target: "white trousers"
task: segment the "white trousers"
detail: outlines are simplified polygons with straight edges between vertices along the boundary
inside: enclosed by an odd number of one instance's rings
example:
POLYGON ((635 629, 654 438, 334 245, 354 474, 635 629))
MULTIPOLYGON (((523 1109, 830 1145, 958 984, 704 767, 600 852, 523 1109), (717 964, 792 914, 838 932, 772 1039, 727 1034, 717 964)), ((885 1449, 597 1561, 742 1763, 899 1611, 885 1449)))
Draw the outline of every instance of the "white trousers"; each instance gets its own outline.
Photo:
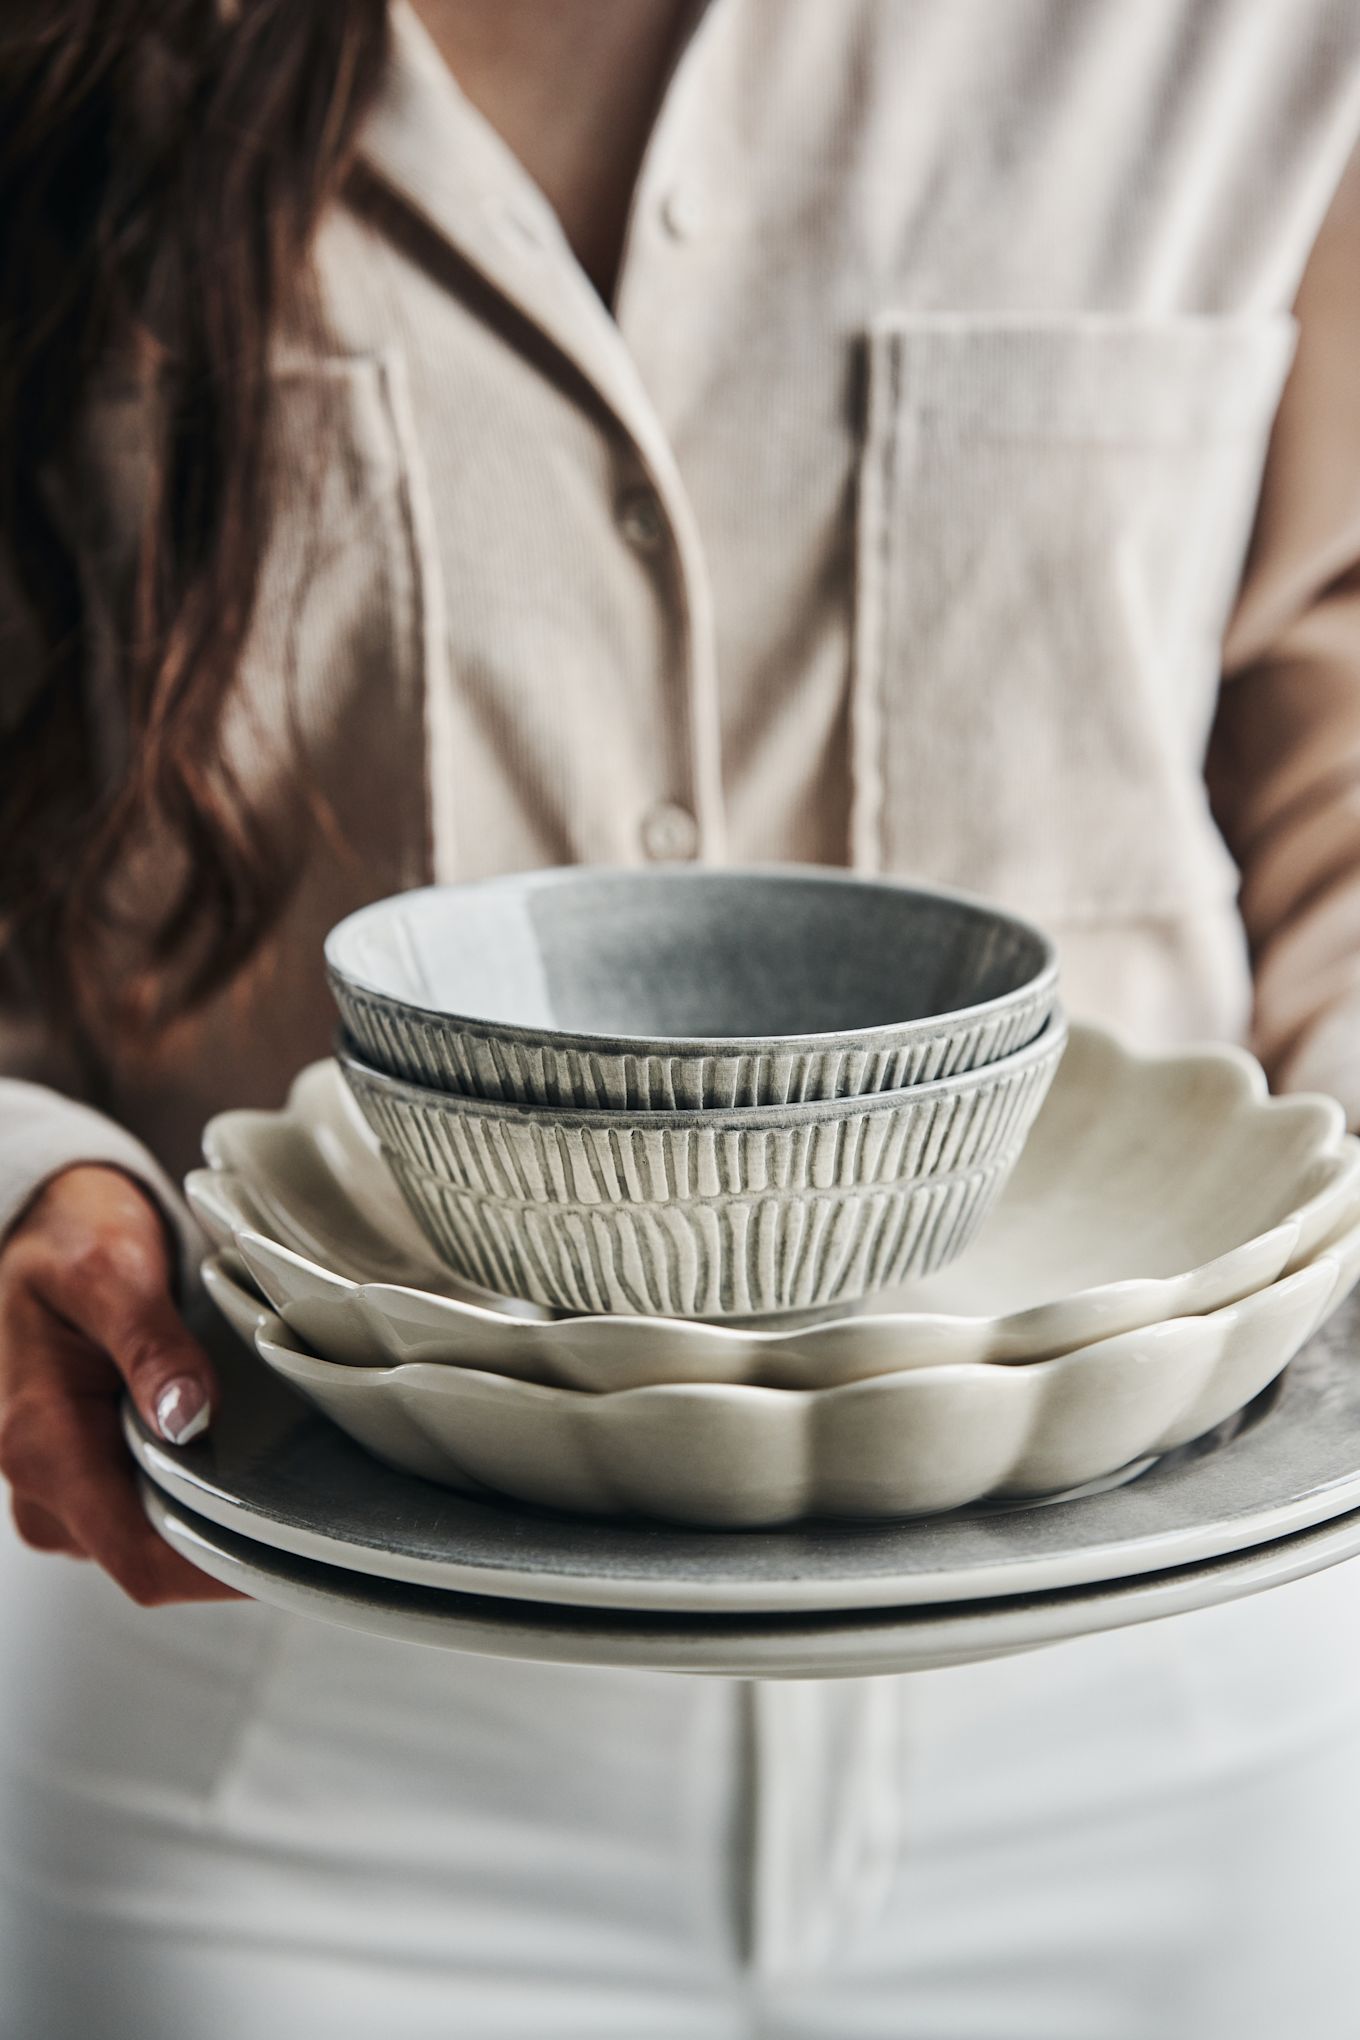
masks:
POLYGON ((496 1663, 368 1639, 252 1606, 139 1613, 90 1569, 25 1553, 6 1534, 0 1568, 0 2040, 722 2040, 1356 2040, 1360 2015, 1360 1565, 1236 1605, 980 1667, 856 1683, 765 1685, 496 1663))

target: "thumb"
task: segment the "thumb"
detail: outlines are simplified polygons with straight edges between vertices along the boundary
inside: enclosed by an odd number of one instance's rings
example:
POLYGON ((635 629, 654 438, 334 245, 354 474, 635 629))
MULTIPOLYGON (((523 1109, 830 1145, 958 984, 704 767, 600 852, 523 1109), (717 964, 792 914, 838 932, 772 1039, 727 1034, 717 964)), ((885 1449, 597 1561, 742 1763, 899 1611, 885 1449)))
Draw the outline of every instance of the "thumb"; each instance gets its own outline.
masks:
POLYGON ((148 1428, 172 1444, 183 1446, 209 1428, 218 1394, 215 1372, 203 1349, 187 1330, 168 1291, 157 1297, 141 1301, 135 1313, 124 1320, 116 1314, 105 1325, 102 1343, 126 1383, 133 1401, 148 1428))
POLYGON ((76 1330, 107 1354, 119 1372, 142 1419, 155 1434, 176 1445, 184 1445, 207 1429, 218 1399, 218 1387, 211 1361, 185 1326, 170 1292, 165 1257, 155 1250, 138 1252, 125 1237, 112 1252, 98 1248, 82 1256, 65 1280, 46 1284, 46 1301, 76 1330))

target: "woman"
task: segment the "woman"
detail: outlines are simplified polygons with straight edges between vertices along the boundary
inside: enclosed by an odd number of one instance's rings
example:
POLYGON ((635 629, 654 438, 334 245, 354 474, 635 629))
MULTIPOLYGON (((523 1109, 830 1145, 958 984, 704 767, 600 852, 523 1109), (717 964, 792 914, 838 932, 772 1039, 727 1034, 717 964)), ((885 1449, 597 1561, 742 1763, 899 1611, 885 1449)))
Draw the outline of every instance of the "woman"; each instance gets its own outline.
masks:
POLYGON ((1360 1590, 1347 1569, 1249 1603, 997 1664, 909 1679, 771 1688, 513 1665, 400 1650, 259 1608, 164 1607, 221 1596, 144 1527, 116 1435, 120 1384, 171 1441, 211 1421, 213 1377, 180 1317, 195 1241, 173 1187, 214 1109, 274 1100, 330 1036, 320 938, 354 904, 414 883, 550 862, 794 858, 949 879, 1032 911, 1060 935, 1070 1004, 1151 1040, 1249 1035, 1281 1083, 1334 1089, 1360 1117, 1360 383, 1360 214, 1347 166, 1360 134, 1360 19, 1344 0, 1007 0, 575 0, 306 0, 78 0, 0 40, 0 395, 7 623, 0 792, 6 1027, 0 1110, 0 1451, 19 1536, 5 1551, 2 2040, 211 2040, 246 2029, 312 2036, 942 2036, 987 2040, 1340 2040, 1354 2031, 1360 1880, 1347 1811, 1360 1784, 1360 1590))

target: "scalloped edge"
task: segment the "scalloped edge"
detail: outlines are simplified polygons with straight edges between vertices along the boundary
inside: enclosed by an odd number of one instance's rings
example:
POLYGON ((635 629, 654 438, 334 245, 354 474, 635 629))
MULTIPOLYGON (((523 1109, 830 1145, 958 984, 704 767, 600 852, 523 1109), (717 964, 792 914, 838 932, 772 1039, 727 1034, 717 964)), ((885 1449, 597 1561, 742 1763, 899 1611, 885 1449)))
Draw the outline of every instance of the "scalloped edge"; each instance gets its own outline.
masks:
POLYGON ((355 1369, 307 1353, 280 1318, 245 1292, 215 1257, 204 1268, 205 1285, 220 1310, 269 1366, 387 1464, 469 1491, 493 1489, 523 1502, 590 1514, 641 1513, 676 1522, 731 1528, 770 1527, 812 1516, 872 1519, 938 1513, 993 1497, 1036 1497, 1101 1478, 1138 1457, 1173 1449, 1223 1422, 1274 1380, 1360 1277, 1360 1222, 1305 1267, 1239 1302, 1202 1317, 1174 1319, 1020 1369, 953 1365, 804 1391, 712 1384, 639 1386, 595 1395, 435 1364, 355 1369))
MULTIPOLYGON (((1338 1178, 1273 1229, 1179 1275, 1108 1282, 1009 1313, 992 1315, 881 1309, 877 1298, 853 1311, 840 1307, 767 1321, 721 1323, 629 1316, 592 1317, 489 1295, 439 1269, 426 1248, 430 1287, 423 1282, 367 1281, 336 1273, 259 1225, 259 1212, 241 1211, 235 1234, 254 1236, 333 1296, 337 1284, 348 1284, 369 1330, 386 1327, 388 1305, 414 1318, 431 1316, 450 1328, 451 1339, 495 1337, 501 1356, 521 1378, 533 1366, 567 1386, 601 1386, 580 1376, 582 1337, 605 1345, 600 1367, 614 1367, 646 1341, 649 1374, 678 1367, 682 1378, 699 1379, 697 1346, 712 1355, 720 1380, 736 1380, 743 1369, 764 1385, 806 1387, 809 1375, 831 1366, 842 1379, 848 1364, 866 1375, 965 1360, 1023 1364, 1165 1318, 1202 1310, 1194 1290, 1218 1288, 1217 1308, 1306 1260, 1310 1215, 1320 1214, 1313 1245, 1341 1220, 1348 1196, 1360 1196, 1360 1140, 1344 1134, 1344 1116, 1337 1102, 1314 1093, 1271 1099, 1259 1064, 1246 1051, 1228 1043, 1152 1052, 1134 1049, 1113 1031, 1084 1024, 1074 1028, 1126 1067, 1211 1064, 1222 1074, 1231 1104, 1318 1116, 1318 1160, 1336 1148, 1338 1178), (836 1350, 848 1335, 860 1351, 849 1363, 836 1350), (508 1340, 524 1350, 521 1362, 511 1361, 508 1340), (577 1370, 565 1380, 557 1370, 569 1364, 577 1370)), ((335 1166, 309 1123, 315 1110, 311 1095, 328 1077, 356 1156, 360 1145, 376 1160, 376 1150, 332 1062, 322 1060, 297 1074, 282 1112, 218 1114, 205 1131, 205 1149, 221 1152, 215 1131, 235 1122, 294 1120, 305 1126, 333 1175, 335 1166)), ((192 1205, 205 1172, 195 1171, 185 1185, 192 1205)), ((473 1364, 450 1350, 439 1364, 473 1364)), ((219 1168, 217 1190, 227 1190, 232 1174, 219 1168)), ((400 1348, 390 1355, 395 1365, 410 1357, 400 1348)))

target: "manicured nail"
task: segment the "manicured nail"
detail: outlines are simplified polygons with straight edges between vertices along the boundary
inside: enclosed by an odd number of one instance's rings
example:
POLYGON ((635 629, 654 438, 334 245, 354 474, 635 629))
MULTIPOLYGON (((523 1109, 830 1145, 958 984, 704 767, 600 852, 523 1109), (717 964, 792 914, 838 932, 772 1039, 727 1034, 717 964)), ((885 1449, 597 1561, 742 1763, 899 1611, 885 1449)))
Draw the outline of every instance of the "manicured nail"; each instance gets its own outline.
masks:
POLYGON ((175 1445, 184 1445, 208 1428, 210 1413, 208 1400, 199 1383, 190 1377, 181 1377, 171 1381, 161 1392, 155 1404, 156 1422, 162 1436, 175 1445))

